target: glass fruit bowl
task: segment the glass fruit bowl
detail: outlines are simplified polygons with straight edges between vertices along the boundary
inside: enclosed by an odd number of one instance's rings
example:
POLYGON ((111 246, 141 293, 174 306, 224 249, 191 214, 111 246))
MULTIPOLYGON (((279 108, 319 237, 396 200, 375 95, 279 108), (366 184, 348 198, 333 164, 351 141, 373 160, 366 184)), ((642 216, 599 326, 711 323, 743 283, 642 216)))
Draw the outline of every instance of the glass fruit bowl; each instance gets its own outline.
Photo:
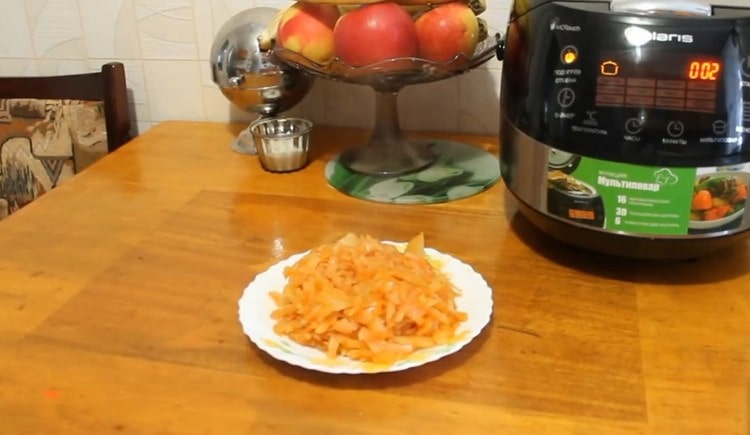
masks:
POLYGON ((490 60, 496 53, 501 41, 501 34, 492 31, 489 35, 478 43, 471 58, 460 53, 446 62, 437 62, 415 57, 394 58, 363 66, 352 66, 336 58, 324 64, 318 63, 300 54, 277 45, 273 49, 273 55, 283 63, 318 77, 355 84, 370 86, 375 92, 375 121, 369 142, 343 152, 339 157, 340 163, 353 172, 370 175, 392 175, 412 173, 427 167, 435 161, 436 157, 431 150, 429 142, 410 140, 402 133, 399 122, 397 99, 399 91, 405 86, 442 80, 464 73, 490 60))

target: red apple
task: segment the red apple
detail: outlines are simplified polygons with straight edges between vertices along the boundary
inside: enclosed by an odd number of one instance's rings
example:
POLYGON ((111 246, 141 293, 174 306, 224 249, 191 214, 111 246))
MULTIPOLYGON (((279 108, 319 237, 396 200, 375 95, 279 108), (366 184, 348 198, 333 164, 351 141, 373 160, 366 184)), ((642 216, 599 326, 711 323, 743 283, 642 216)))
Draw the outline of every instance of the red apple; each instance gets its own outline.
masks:
POLYGON ((460 54, 468 58, 472 57, 478 42, 479 28, 477 17, 469 6, 461 2, 451 2, 439 5, 425 12, 417 17, 415 24, 417 31, 420 49, 420 57, 435 62, 448 62, 460 54))
POLYGON ((334 54, 333 30, 340 15, 337 6, 331 4, 311 3, 299 1, 285 10, 280 19, 277 31, 277 42, 281 47, 300 54, 306 58, 320 64, 324 64, 330 61, 334 54))
POLYGON ((419 49, 416 29, 411 16, 405 9, 393 2, 388 1, 364 5, 350 12, 343 14, 339 19, 334 29, 334 43, 336 56, 346 63, 353 66, 364 66, 390 59, 417 56, 419 49))

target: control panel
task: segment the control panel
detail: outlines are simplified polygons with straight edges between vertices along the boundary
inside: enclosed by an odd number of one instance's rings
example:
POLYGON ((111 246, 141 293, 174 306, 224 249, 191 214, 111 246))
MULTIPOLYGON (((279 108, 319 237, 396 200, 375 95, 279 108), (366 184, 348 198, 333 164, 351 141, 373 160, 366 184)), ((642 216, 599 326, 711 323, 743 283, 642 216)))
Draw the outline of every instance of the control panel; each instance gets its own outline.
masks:
POLYGON ((632 163, 696 166, 712 164, 730 164, 750 161, 750 10, 739 13, 715 9, 715 16, 676 17, 629 14, 610 10, 605 3, 562 3, 549 3, 528 13, 533 19, 517 20, 509 26, 506 57, 526 55, 525 71, 504 71, 503 107, 511 121, 526 134, 550 146, 573 153, 632 163), (521 43, 526 53, 514 53, 516 43, 521 43))

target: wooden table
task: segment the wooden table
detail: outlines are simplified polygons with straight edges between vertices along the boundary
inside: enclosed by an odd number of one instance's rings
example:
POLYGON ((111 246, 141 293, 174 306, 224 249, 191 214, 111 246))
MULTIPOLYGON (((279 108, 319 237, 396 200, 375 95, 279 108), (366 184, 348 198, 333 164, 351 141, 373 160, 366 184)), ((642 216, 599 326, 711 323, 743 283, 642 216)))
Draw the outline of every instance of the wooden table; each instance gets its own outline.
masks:
MULTIPOLYGON (((227 145, 243 126, 209 123, 167 122, 157 126, 0 224, 0 432, 9 434, 104 433, 165 434, 624 434, 747 434, 750 428, 750 244, 691 262, 650 262, 615 259, 566 247, 543 236, 518 215, 501 182, 482 194, 450 203, 425 206, 386 205, 349 198, 329 187, 323 176, 324 163, 342 147, 365 139, 367 132, 317 127, 313 139, 313 163, 302 171, 289 174, 264 173, 255 157, 233 153, 227 145), (256 348, 243 333, 237 320, 237 301, 249 280, 278 260, 341 236, 346 231, 370 234, 382 239, 404 240, 424 230, 429 245, 471 264, 494 288, 495 314, 481 335, 461 351, 442 360, 403 372, 369 375, 333 375, 309 371, 274 360, 256 348)), ((497 151, 495 138, 447 136, 497 151)))

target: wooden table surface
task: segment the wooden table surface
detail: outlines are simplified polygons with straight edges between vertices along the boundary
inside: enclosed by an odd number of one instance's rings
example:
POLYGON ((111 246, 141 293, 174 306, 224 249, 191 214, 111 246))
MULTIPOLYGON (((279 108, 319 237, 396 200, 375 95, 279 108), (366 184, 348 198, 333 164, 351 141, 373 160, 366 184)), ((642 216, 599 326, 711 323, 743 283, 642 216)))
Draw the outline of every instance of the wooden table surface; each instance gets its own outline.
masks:
MULTIPOLYGON (((364 131, 315 127, 312 163, 299 173, 273 174, 261 170, 256 157, 234 154, 228 144, 243 126, 214 123, 164 122, 0 223, 0 434, 113 433, 154 434, 580 434, 748 434, 750 425, 750 243, 695 261, 655 262, 615 259, 562 246, 536 231, 517 213, 501 182, 477 196, 444 204, 413 206, 379 204, 350 198, 328 187, 323 175, 324 162, 338 150, 366 139, 364 131), (348 231, 399 241, 424 231, 429 246, 460 258, 484 276, 494 291, 494 314, 483 333, 461 351, 436 362, 402 372, 368 375, 334 375, 310 371, 275 360, 256 348, 240 330, 236 303, 252 277, 287 256, 336 239, 348 231)), ((497 142, 493 137, 447 136, 497 152, 497 142)))

